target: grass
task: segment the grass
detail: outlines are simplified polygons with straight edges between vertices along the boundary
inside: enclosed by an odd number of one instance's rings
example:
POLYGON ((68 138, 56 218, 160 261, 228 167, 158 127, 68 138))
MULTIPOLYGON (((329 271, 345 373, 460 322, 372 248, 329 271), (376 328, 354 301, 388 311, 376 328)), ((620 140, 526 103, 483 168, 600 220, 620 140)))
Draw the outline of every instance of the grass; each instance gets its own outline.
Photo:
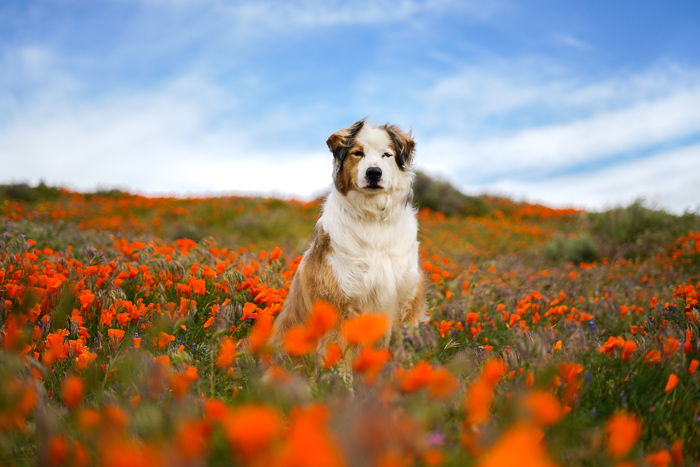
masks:
MULTIPOLYGON (((0 188, 0 465, 86 465, 233 464, 252 465, 518 465, 526 456, 536 465, 611 465, 624 461, 656 465, 666 456, 679 466, 700 462, 700 380, 692 369, 699 352, 700 231, 697 215, 676 216, 638 204, 597 214, 513 202, 500 198, 478 197, 479 213, 447 215, 439 209, 424 208, 419 212, 422 267, 430 284, 427 294, 430 321, 415 329, 406 329, 401 345, 393 345, 390 360, 371 342, 350 350, 345 358, 355 363, 351 385, 342 360, 321 366, 313 355, 290 345, 286 357, 265 342, 267 326, 283 301, 298 260, 310 238, 320 204, 238 197, 199 199, 147 198, 120 192, 80 194, 48 187, 0 188), (612 423, 622 413, 629 417, 631 430, 612 423)), ((315 340, 304 327, 305 339, 315 340)))

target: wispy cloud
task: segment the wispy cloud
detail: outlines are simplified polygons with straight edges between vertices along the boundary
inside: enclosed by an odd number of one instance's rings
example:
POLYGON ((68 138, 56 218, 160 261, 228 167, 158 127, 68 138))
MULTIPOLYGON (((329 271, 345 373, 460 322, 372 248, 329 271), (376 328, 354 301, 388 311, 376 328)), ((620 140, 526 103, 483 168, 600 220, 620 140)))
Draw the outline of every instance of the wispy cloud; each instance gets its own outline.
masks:
POLYGON ((700 145, 693 145, 677 150, 658 153, 644 159, 610 166, 590 171, 585 174, 570 174, 534 180, 525 180, 514 178, 505 178, 495 183, 472 186, 473 189, 505 194, 532 201, 545 202, 550 205, 569 206, 598 209, 623 205, 641 198, 653 205, 667 208, 679 213, 687 210, 700 211, 700 185, 697 174, 700 173, 700 145))
POLYGON ((592 48, 589 43, 570 34, 564 33, 556 33, 554 37, 555 42, 561 45, 572 48, 582 50, 587 50, 592 48))
POLYGON ((349 0, 330 0, 321 2, 312 0, 304 0, 285 2, 267 0, 230 2, 223 0, 118 0, 133 3, 138 3, 154 7, 187 10, 193 9, 201 11, 203 7, 216 14, 241 24, 272 24, 288 27, 318 27, 338 25, 361 24, 395 23, 417 18, 426 14, 451 12, 453 14, 469 15, 477 18, 485 18, 502 9, 505 2, 502 0, 476 1, 439 0, 381 0, 371 1, 349 0))
POLYGON ((678 92, 667 97, 640 103, 618 110, 603 112, 567 123, 532 127, 484 139, 435 139, 426 146, 434 144, 438 147, 434 150, 447 166, 462 168, 470 173, 473 179, 507 173, 511 174, 523 171, 548 174, 569 166, 595 161, 610 156, 637 150, 657 144, 700 133, 700 85, 696 90, 678 92))

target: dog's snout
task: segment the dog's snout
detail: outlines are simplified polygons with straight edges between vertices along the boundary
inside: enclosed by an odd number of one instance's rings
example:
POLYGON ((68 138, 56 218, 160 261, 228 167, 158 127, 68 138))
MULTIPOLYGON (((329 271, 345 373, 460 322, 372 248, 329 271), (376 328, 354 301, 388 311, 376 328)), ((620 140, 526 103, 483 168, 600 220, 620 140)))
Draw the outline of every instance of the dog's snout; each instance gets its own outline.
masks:
POLYGON ((379 181, 382 175, 382 171, 381 168, 377 167, 369 167, 366 171, 366 176, 367 180, 371 183, 375 183, 379 181))

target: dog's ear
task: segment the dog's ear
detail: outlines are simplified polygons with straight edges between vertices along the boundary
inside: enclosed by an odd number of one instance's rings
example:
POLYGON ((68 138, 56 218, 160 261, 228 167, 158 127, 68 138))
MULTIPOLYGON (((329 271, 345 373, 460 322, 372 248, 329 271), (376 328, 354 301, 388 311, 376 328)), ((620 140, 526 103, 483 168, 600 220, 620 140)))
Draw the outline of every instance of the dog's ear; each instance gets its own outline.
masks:
POLYGON ((392 144, 396 153, 395 158, 397 164, 401 170, 404 170, 411 165, 415 148, 415 143, 410 133, 408 134, 404 133, 395 126, 391 125, 384 125, 384 128, 387 132, 392 142, 392 144))
POLYGON ((363 127, 365 123, 365 118, 356 122, 351 126, 338 131, 334 133, 328 138, 326 142, 329 149, 333 154, 334 158, 340 162, 343 160, 348 148, 352 145, 353 140, 363 127))

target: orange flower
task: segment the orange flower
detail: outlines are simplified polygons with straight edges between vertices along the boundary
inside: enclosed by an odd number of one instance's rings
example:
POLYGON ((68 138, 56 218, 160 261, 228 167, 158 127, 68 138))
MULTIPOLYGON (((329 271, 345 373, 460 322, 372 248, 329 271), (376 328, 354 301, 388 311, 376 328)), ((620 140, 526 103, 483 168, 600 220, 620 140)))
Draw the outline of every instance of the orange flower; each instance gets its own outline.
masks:
POLYGON ((42 356, 42 362, 49 366, 57 360, 62 360, 67 357, 69 345, 65 342, 65 338, 69 335, 67 329, 60 329, 47 335, 46 340, 45 350, 42 356))
POLYGON ((412 368, 407 370, 402 368, 397 369, 395 373, 395 377, 398 382, 399 389, 404 392, 412 392, 420 389, 430 384, 434 375, 434 369, 428 362, 420 361, 412 368))
POLYGON ((562 349, 563 344, 561 340, 559 340, 553 345, 552 349, 553 351, 557 351, 562 349))
POLYGON ((91 362, 95 360, 98 354, 86 350, 81 352, 76 359, 76 367, 78 371, 83 371, 89 366, 91 362))
POLYGON ((162 453, 158 451, 155 447, 128 439, 115 440, 108 443, 100 450, 100 458, 97 464, 106 467, 121 467, 125 466, 134 467, 156 467, 165 466, 165 460, 162 453))
POLYGON ((505 374, 506 367, 504 362, 497 358, 491 358, 485 362, 484 367, 482 371, 482 378, 484 378, 488 384, 494 386, 502 379, 505 374))
POLYGON ((230 412, 223 421, 224 434, 233 449, 245 459, 249 460, 267 451, 269 447, 278 437, 282 430, 282 418, 277 410, 266 405, 251 404, 238 406, 230 412))
POLYGON ((635 444, 641 433, 642 426, 640 421, 636 416, 623 412, 618 412, 610 417, 606 423, 607 441, 608 452, 616 459, 624 457, 635 444))
POLYGON ((599 349, 600 354, 611 354, 615 350, 622 347, 625 342, 623 338, 618 336, 616 337, 611 336, 599 349))
POLYGON ((328 369, 333 367, 338 361, 342 356, 342 350, 340 346, 336 343, 333 342, 328 344, 326 348, 326 352, 324 357, 323 362, 324 367, 328 369))
POLYGON ((358 356, 354 360, 352 364, 354 370, 365 374, 365 382, 372 383, 376 378, 383 367, 391 358, 390 352, 386 349, 374 349, 368 346, 363 346, 358 356))
POLYGON ((636 343, 632 340, 626 340, 622 347, 621 360, 623 361, 627 361, 630 359, 631 355, 637 348, 638 347, 636 343))
POLYGON ((345 338, 351 345, 362 344, 366 346, 372 344, 385 335, 388 329, 388 319, 385 315, 367 314, 363 314, 347 319, 342 326, 342 333, 345 338))
POLYGON ((225 337, 221 339, 221 340, 217 357, 216 364, 219 368, 226 368, 232 365, 235 360, 236 356, 236 344, 235 340, 230 337, 225 337))
POLYGON ((272 332, 273 315, 263 314, 258 317, 255 324, 248 337, 250 347, 253 352, 258 353, 263 351, 272 332))
POLYGON ((666 450, 663 450, 655 452, 649 454, 644 458, 647 463, 653 467, 666 467, 670 464, 672 459, 670 453, 666 450))
POLYGON ((278 246, 276 246, 270 253, 267 260, 271 262, 281 257, 283 252, 282 253, 282 249, 278 246))
POLYGON ((467 420, 469 424, 474 425, 480 424, 488 421, 493 400, 493 392, 497 384, 505 373, 505 365, 503 361, 496 358, 487 360, 480 376, 468 387, 465 402, 465 408, 467 412, 467 420))
POLYGON ((328 409, 321 405, 312 405, 302 409, 297 408, 292 411, 289 431, 285 445, 282 447, 279 458, 275 464, 281 467, 314 466, 341 467, 345 465, 340 449, 328 432, 327 427, 329 415, 328 409))
POLYGON ((187 461, 193 461, 205 455, 208 446, 207 433, 207 426, 205 421, 193 420, 185 420, 180 423, 175 432, 175 445, 178 452, 183 459, 187 461))
POLYGON ((690 363, 687 371, 689 375, 693 375, 697 370, 700 363, 697 359, 693 359, 690 363))
POLYGON ((567 386, 564 392, 562 399, 565 404, 569 405, 574 402, 582 386, 582 379, 581 374, 584 368, 582 365, 570 362, 563 362, 558 365, 558 369, 562 378, 567 386))
POLYGON ((321 300, 314 303, 311 313, 305 324, 307 331, 312 338, 317 339, 321 337, 336 326, 339 319, 339 315, 336 309, 329 303, 321 300))
POLYGON ((467 414, 467 420, 470 425, 477 425, 486 422, 490 416, 490 410, 493 400, 493 387, 485 382, 482 378, 478 378, 476 381, 469 385, 466 396, 465 407, 467 414))
POLYGON ((664 391, 667 393, 671 392, 677 385, 679 381, 678 377, 675 373, 671 373, 668 378, 664 391))
POLYGON ((82 379, 74 375, 70 375, 65 378, 62 385, 62 391, 61 393, 64 404, 71 410, 77 406, 82 400, 84 392, 84 384, 82 379))
POLYGON ((680 340, 670 337, 668 337, 663 343, 664 356, 674 355, 680 346, 680 340))
POLYGON ((439 368, 434 371, 428 390, 431 397, 440 398, 445 398, 452 394, 458 388, 458 381, 447 368, 439 368))
POLYGON ((642 362, 645 363, 660 363, 662 359, 660 352, 658 350, 652 349, 645 356, 642 362))
POLYGON ((185 371, 173 374, 170 377, 170 387, 175 397, 179 398, 186 394, 189 389, 190 384, 198 379, 198 372, 197 367, 185 364, 185 371))
POLYGON ((204 413, 205 418, 213 422, 217 422, 223 420, 226 415, 228 410, 226 405, 223 401, 216 399, 212 399, 210 398, 205 401, 203 405, 204 413))
POLYGON ((338 321, 338 313, 333 306, 324 301, 318 301, 313 305, 312 310, 303 326, 292 326, 285 336, 283 344, 286 352, 293 356, 300 356, 313 352, 319 339, 336 325, 338 321))
POLYGON ((160 349, 162 349, 166 347, 169 343, 174 341, 176 339, 175 336, 169 334, 162 331, 161 331, 155 341, 154 345, 155 345, 160 349))
POLYGON ((561 405, 558 399, 549 392, 542 390, 533 390, 526 395, 523 402, 525 407, 533 416, 537 424, 544 426, 551 425, 555 423, 562 417, 563 413, 561 405))
POLYGON ((691 330, 690 329, 686 329, 685 333, 685 337, 683 346, 683 350, 686 355, 689 355, 692 351, 693 347, 692 343, 692 339, 693 335, 691 330))
POLYGON ((441 320, 440 322, 434 322, 436 328, 441 338, 445 338, 452 328, 454 324, 454 321, 450 320, 450 321, 441 320))
POLYGON ((534 383, 534 373, 531 371, 527 373, 527 374, 524 381, 524 385, 527 387, 531 387, 534 383))
POLYGON ((54 435, 49 439, 47 447, 47 457, 50 465, 63 465, 68 460, 69 448, 66 438, 60 435, 54 435))
POLYGON ((683 465, 683 441, 677 440, 672 444, 671 452, 672 460, 675 465, 683 465))
POLYGON ((538 427, 522 424, 510 428, 501 437, 478 461, 476 465, 480 467, 551 467, 556 466, 551 460, 542 444, 543 433, 538 427))
POLYGON ((108 332, 108 336, 110 340, 115 347, 119 345, 124 336, 125 332, 124 330, 114 328, 114 329, 110 328, 107 332, 108 332))
POLYGON ((203 326, 204 329, 208 329, 215 321, 215 317, 213 316, 209 317, 203 326))
POLYGON ((306 355, 314 351, 316 344, 316 339, 310 336, 306 328, 302 326, 293 326, 286 333, 283 344, 285 350, 289 355, 296 356, 306 355))
POLYGON ((101 417, 100 413, 95 410, 91 409, 83 409, 78 413, 77 422, 78 427, 87 435, 92 432, 97 426, 101 422, 101 417))
POLYGON ((95 297, 92 291, 88 289, 84 289, 79 294, 78 298, 81 304, 81 310, 86 310, 91 306, 94 301, 95 297))

